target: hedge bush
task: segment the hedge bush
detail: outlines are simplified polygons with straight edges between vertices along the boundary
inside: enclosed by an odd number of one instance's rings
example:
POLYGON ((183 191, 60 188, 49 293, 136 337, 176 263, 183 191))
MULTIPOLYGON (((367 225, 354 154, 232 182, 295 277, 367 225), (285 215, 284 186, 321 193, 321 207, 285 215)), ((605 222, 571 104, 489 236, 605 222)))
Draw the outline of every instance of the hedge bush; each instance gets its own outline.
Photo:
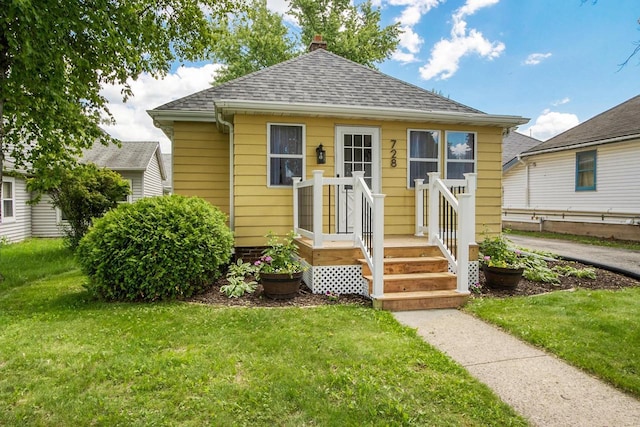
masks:
POLYGON ((226 215, 202 199, 174 195, 142 199, 132 204, 123 204, 97 220, 78 246, 77 257, 83 271, 89 278, 86 288, 95 296, 106 300, 129 301, 150 301, 189 297, 204 290, 221 275, 223 266, 229 262, 233 245, 233 234, 225 223, 226 215))

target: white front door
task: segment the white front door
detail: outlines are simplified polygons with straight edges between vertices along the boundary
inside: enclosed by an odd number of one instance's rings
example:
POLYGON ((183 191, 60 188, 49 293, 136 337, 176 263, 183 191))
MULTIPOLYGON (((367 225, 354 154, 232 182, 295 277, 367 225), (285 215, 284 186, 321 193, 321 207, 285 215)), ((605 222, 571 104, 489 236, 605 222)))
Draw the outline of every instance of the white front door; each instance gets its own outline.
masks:
MULTIPOLYGON (((380 179, 381 173, 380 150, 380 128, 368 127, 337 126, 336 131, 336 177, 352 177, 352 171, 364 171, 365 181, 373 193, 380 193, 381 189, 380 179)), ((351 186, 342 186, 336 193, 336 221, 339 233, 353 232, 353 209, 354 205, 353 190, 351 186)))

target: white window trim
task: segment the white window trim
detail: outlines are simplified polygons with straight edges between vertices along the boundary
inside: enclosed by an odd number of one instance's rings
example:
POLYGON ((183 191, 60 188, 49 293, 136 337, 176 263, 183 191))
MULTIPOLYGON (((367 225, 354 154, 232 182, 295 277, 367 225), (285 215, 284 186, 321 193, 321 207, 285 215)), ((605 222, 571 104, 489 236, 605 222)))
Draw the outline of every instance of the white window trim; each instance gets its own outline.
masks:
POLYGON ((441 167, 442 139, 442 133, 440 130, 430 129, 424 129, 408 128, 407 131, 407 144, 406 148, 407 166, 407 189, 414 190, 415 186, 412 186, 411 178, 411 161, 433 162, 435 161, 437 165, 437 171, 440 175, 441 167), (411 156, 410 143, 411 139, 410 138, 411 132, 427 132, 436 133, 438 136, 438 158, 419 158, 413 159, 411 156))
POLYGON ((444 173, 445 179, 448 179, 448 165, 450 161, 448 153, 449 152, 448 139, 448 133, 461 133, 474 134, 474 147, 473 160, 463 159, 452 160, 452 163, 470 163, 474 164, 474 173, 477 173, 477 159, 478 141, 478 137, 477 132, 473 131, 455 130, 457 131, 445 131, 445 138, 443 142, 444 154, 444 173))
POLYGON ((16 222, 16 191, 15 178, 11 177, 3 176, 3 187, 5 182, 11 184, 12 196, 11 198, 6 198, 5 192, 3 190, 2 193, 0 203, 1 216, 2 216, 0 223, 11 223, 16 222), (9 217, 5 216, 4 208, 4 204, 5 200, 11 200, 13 208, 13 215, 9 217))
POLYGON ((266 180, 268 188, 290 188, 293 186, 285 185, 271 185, 270 181, 271 157, 282 158, 293 158, 295 159, 302 158, 302 175, 301 179, 304 180, 306 175, 306 125, 301 123, 283 123, 267 122, 267 144, 266 148, 267 156, 267 173, 266 180), (298 126, 302 128, 302 153, 299 155, 284 154, 272 155, 270 151, 271 143, 270 145, 271 134, 270 130, 272 126, 298 126))
POLYGON ((60 208, 59 207, 55 207, 56 215, 56 223, 57 225, 68 224, 68 221, 62 219, 62 212, 60 208))

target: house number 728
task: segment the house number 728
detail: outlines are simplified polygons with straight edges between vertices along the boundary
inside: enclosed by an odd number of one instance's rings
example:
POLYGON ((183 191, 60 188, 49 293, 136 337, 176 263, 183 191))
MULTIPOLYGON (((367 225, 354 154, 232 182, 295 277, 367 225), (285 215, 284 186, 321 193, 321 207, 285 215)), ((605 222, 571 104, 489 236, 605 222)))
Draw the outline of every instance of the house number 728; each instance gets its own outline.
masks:
POLYGON ((391 159, 390 164, 392 168, 395 168, 397 165, 397 159, 396 157, 397 151, 395 148, 397 140, 393 139, 390 141, 392 142, 392 146, 390 151, 391 153, 391 159))

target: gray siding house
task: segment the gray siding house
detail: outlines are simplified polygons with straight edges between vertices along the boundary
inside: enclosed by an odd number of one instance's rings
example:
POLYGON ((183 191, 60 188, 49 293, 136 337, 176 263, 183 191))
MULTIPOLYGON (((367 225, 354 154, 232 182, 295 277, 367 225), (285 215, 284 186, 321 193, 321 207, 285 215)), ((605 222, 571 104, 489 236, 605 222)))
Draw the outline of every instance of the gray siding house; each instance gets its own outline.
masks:
MULTIPOLYGON (((163 194, 163 181, 167 179, 164 167, 163 158, 158 142, 150 141, 127 141, 121 143, 121 148, 113 144, 106 146, 96 143, 91 149, 85 150, 80 161, 84 163, 91 163, 114 170, 129 182, 132 192, 127 201, 132 202, 144 197, 158 196, 163 194)), ((58 237, 62 235, 63 222, 59 211, 52 206, 46 194, 38 204, 31 205, 27 203, 31 198, 31 194, 27 192, 24 178, 16 177, 5 177, 3 184, 3 209, 8 210, 12 207, 14 211, 14 217, 3 217, 0 227, 0 238, 4 238, 10 242, 16 242, 31 237, 58 237), (14 196, 10 199, 5 199, 5 194, 10 195, 4 190, 12 187, 14 196)))

